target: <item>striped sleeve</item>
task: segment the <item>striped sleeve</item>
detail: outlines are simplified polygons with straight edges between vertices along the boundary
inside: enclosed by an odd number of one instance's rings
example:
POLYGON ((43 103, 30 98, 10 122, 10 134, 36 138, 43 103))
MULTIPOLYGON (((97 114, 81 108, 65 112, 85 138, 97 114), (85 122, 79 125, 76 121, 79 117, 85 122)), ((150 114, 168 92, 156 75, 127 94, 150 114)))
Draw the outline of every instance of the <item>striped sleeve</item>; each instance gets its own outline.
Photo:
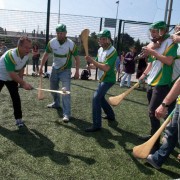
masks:
POLYGON ((74 43, 73 51, 72 49, 72 54, 73 56, 77 56, 78 54, 78 50, 76 45, 74 43))
POLYGON ((5 56, 4 60, 6 69, 9 73, 10 72, 15 71, 15 67, 16 63, 12 55, 12 53, 10 50, 5 56))
POLYGON ((50 41, 49 41, 46 47, 46 50, 44 50, 48 53, 52 53, 52 49, 50 45, 50 41))
POLYGON ((117 52, 115 48, 106 58, 105 64, 109 65, 110 67, 114 67, 117 56, 117 52))

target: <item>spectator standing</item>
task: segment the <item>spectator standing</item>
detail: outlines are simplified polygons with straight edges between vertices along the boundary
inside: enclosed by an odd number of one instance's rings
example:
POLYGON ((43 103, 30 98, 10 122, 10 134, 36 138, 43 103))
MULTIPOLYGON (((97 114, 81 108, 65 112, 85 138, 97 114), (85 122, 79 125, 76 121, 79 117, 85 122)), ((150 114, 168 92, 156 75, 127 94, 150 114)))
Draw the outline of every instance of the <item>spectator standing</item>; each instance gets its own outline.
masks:
POLYGON ((136 50, 135 46, 133 46, 130 48, 130 52, 129 52, 125 55, 123 63, 124 65, 124 71, 125 73, 121 79, 120 86, 121 87, 123 87, 125 84, 126 78, 127 80, 127 87, 131 87, 131 77, 134 72, 135 74, 135 62, 136 50))
POLYGON ((8 49, 5 45, 5 43, 4 42, 0 42, 0 56, 2 56, 8 49))
MULTIPOLYGON (((139 54, 141 55, 136 56, 136 58, 135 58, 137 62, 137 66, 136 79, 139 79, 141 77, 147 66, 147 57, 143 56, 145 55, 139 54)), ((140 82, 140 87, 142 84, 142 88, 144 91, 145 87, 145 80, 142 80, 141 84, 140 82)))
POLYGON ((32 48, 32 54, 33 68, 34 75, 38 75, 39 73, 39 63, 40 53, 39 48, 37 44, 34 44, 32 48))

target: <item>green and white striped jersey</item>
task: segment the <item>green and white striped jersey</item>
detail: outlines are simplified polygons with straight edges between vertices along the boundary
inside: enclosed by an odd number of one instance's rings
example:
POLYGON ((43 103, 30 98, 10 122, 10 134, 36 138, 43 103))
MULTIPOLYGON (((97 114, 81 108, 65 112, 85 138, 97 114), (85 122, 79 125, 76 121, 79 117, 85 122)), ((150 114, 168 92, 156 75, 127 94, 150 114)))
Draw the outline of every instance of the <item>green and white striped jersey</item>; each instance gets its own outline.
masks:
MULTIPOLYGON (((151 64, 152 62, 152 67, 149 73, 148 74, 147 83, 152 86, 161 85, 171 85, 172 79, 173 67, 173 63, 172 65, 168 65, 163 63, 159 60, 154 57, 151 56, 148 60, 151 64)), ((171 56, 175 59, 177 56, 177 51, 178 45, 173 43, 171 38, 167 38, 167 39, 163 41, 160 47, 155 50, 160 54, 167 56, 171 56)))
POLYGON ((53 62, 52 66, 56 69, 70 69, 72 65, 72 55, 75 56, 79 55, 78 54, 77 47, 73 41, 67 38, 65 42, 62 44, 61 45, 57 38, 52 38, 54 39, 50 40, 46 48, 46 52, 49 53, 53 53, 53 62))
POLYGON ((9 75, 9 72, 18 72, 23 68, 26 66, 27 62, 29 59, 29 55, 24 56, 21 60, 21 58, 19 54, 18 48, 13 48, 15 49, 11 49, 7 51, 6 52, 2 57, 1 55, 0 62, 0 80, 7 81, 12 80, 9 75))

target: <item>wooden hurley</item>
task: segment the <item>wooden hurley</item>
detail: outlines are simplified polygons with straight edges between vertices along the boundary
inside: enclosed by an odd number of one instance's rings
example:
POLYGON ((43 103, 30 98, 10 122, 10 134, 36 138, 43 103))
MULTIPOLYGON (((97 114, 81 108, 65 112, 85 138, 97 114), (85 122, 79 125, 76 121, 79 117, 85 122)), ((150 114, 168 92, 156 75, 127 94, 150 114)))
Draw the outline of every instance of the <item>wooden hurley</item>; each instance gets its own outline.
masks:
POLYGON ((88 41, 89 33, 90 33, 89 29, 84 29, 81 33, 81 38, 85 52, 85 54, 87 57, 89 53, 88 52, 88 41))
POLYGON ((39 88, 37 88, 38 90, 38 100, 43 100, 45 98, 44 93, 41 89, 42 89, 42 83, 43 79, 42 81, 42 75, 40 75, 40 77, 39 88))
POLYGON ((33 88, 39 91, 45 91, 54 93, 58 93, 61 94, 66 95, 70 94, 70 91, 66 91, 58 90, 60 91, 56 90, 45 89, 39 88, 33 88))
POLYGON ((163 131, 172 118, 174 113, 174 109, 164 122, 161 126, 151 138, 146 142, 140 145, 134 147, 133 149, 133 153, 134 157, 139 158, 145 159, 150 154, 151 150, 156 142, 157 140, 160 136, 163 131))
POLYGON ((129 89, 127 90, 123 93, 117 96, 109 97, 108 101, 110 105, 115 106, 116 106, 121 103, 122 100, 134 89, 139 86, 139 82, 136 83, 136 84, 129 89))
POLYGON ((28 76, 28 63, 26 66, 26 76, 28 76))

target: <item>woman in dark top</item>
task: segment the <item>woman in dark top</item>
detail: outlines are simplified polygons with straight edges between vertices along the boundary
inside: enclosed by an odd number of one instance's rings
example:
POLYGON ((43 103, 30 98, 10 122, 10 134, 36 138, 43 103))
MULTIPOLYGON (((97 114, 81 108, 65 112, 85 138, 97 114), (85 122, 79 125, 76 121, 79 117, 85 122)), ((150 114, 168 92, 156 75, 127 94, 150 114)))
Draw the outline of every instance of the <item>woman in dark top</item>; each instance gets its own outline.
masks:
POLYGON ((35 75, 38 75, 39 73, 39 61, 40 55, 39 48, 37 44, 36 44, 34 45, 33 46, 32 51, 32 55, 33 67, 33 71, 35 75))
POLYGON ((130 48, 130 52, 129 52, 126 54, 123 62, 124 66, 124 71, 125 73, 121 80, 120 85, 120 87, 122 87, 126 84, 125 83, 126 78, 128 78, 127 82, 127 86, 130 87, 131 79, 132 74, 135 72, 135 59, 134 59, 136 55, 136 49, 134 46, 130 48))
MULTIPOLYGON (((140 55, 135 58, 136 59, 138 64, 137 68, 136 79, 139 79, 143 73, 147 66, 147 59, 144 55, 140 55)), ((142 84, 142 89, 145 89, 145 81, 144 81, 140 84, 142 84)))

